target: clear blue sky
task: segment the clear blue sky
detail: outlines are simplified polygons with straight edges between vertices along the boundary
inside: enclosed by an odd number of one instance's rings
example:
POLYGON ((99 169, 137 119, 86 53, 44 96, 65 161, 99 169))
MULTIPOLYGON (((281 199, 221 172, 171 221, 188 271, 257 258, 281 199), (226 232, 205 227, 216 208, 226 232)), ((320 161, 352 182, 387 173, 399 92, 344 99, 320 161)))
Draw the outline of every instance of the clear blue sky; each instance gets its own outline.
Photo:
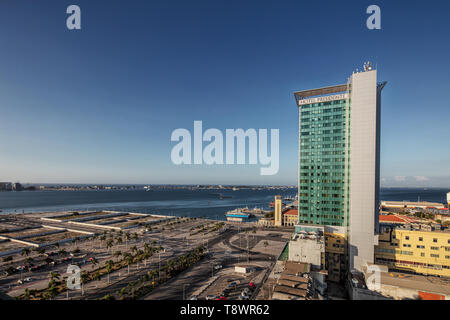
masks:
POLYGON ((4 0, 0 4, 0 180, 28 182, 109 183, 158 183, 295 184, 297 172, 297 112, 292 92, 298 90, 343 83, 352 72, 368 59, 378 64, 379 78, 388 82, 383 95, 381 164, 382 184, 386 186, 434 186, 450 187, 450 60, 450 3, 446 1, 221 1, 217 0, 165 1, 4 0), (174 166, 170 160, 170 133, 177 128, 192 128, 194 120, 202 120, 205 128, 280 128, 280 172, 274 176, 259 176, 259 166, 174 166), (71 4, 80 5, 82 12, 82 31, 69 31, 66 27, 66 7, 71 4), (371 3, 381 6, 382 31, 366 29, 366 9, 371 3))

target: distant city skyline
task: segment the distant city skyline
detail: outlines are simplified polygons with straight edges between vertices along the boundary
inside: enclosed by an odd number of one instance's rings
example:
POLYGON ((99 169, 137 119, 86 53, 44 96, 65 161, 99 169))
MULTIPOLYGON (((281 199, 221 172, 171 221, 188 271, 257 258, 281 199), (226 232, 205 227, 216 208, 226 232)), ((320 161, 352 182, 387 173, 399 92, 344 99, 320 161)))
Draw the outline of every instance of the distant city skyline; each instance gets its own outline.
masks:
POLYGON ((203 0, 192 3, 135 1, 125 4, 106 1, 76 1, 82 12, 82 31, 68 31, 65 23, 67 2, 44 1, 38 4, 30 0, 0 3, 0 36, 6 44, 0 52, 2 71, 0 78, 0 149, 2 153, 0 164, 0 181, 28 183, 123 184, 193 184, 295 185, 297 180, 298 134, 298 114, 293 92, 347 81, 341 77, 369 60, 378 66, 379 81, 388 81, 383 97, 381 116, 381 187, 435 187, 450 188, 450 142, 448 96, 450 65, 447 58, 449 51, 447 13, 450 9, 450 3, 442 2, 437 6, 401 1, 381 3, 382 30, 366 29, 366 9, 370 2, 353 0, 344 2, 322 1, 303 3, 296 1, 246 3, 236 2, 219 3, 203 0), (191 128, 194 120, 201 120, 206 128, 263 128, 280 130, 280 161, 278 175, 260 176, 260 165, 176 166, 170 160, 172 130, 179 128, 191 128))

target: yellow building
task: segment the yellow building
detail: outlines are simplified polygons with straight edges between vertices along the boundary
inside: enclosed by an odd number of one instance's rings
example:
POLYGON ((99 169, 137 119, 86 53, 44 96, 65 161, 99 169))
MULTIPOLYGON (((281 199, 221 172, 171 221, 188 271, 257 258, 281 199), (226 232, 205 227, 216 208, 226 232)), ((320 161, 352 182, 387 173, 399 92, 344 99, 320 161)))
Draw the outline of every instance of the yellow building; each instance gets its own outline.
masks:
POLYGON ((274 225, 274 219, 272 218, 261 218, 258 220, 258 224, 262 226, 269 227, 273 227, 274 225))
POLYGON ((282 213, 283 225, 284 226, 294 226, 297 224, 298 220, 298 210, 294 209, 287 209, 282 213))
POLYGON ((428 275, 432 275, 450 277, 450 232, 438 231, 413 230, 391 227, 383 227, 379 239, 379 244, 375 248, 375 263, 386 265, 390 268, 403 271, 408 271, 428 275))
POLYGON ((325 266, 328 271, 328 280, 336 282, 344 281, 346 277, 347 267, 347 263, 346 248, 347 244, 345 234, 339 233, 334 232, 334 233, 325 232, 325 256, 326 266, 325 266))

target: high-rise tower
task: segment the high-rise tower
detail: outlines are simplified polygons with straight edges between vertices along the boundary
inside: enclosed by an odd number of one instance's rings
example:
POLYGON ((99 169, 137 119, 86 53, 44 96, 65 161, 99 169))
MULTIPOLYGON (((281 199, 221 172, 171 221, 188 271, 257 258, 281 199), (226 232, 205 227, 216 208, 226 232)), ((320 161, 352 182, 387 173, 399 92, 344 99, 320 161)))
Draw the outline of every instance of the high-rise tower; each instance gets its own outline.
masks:
POLYGON ((360 270, 366 262, 373 262, 374 246, 377 242, 379 197, 380 153, 380 124, 381 92, 387 82, 377 83, 377 71, 372 68, 370 63, 365 63, 363 72, 354 72, 345 84, 316 89, 299 91, 294 93, 299 111, 299 178, 298 183, 299 205, 298 225, 315 225, 330 226, 335 229, 343 230, 347 237, 347 248, 350 269, 360 270))

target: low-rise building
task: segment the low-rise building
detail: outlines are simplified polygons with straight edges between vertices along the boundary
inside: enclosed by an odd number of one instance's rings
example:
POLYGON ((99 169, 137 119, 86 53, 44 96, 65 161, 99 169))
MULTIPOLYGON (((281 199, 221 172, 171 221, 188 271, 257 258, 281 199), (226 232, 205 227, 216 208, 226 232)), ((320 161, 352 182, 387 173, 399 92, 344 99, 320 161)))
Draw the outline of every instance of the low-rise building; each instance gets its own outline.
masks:
POLYGON ((440 208, 444 208, 444 206, 442 203, 424 202, 399 201, 382 201, 381 203, 381 207, 384 208, 398 208, 402 209, 413 208, 423 208, 421 209, 434 208, 438 209, 440 208))
POLYGON ((297 225, 298 219, 298 210, 296 209, 287 209, 282 213, 283 221, 283 225, 286 226, 295 226, 296 223, 297 225))
POLYGON ((274 205, 274 209, 273 218, 269 218, 265 217, 258 220, 258 224, 264 226, 275 226, 279 227, 284 226, 293 227, 298 221, 298 210, 292 206, 286 207, 282 202, 282 196, 277 195, 279 196, 275 196, 274 205))
POLYGON ((0 191, 12 191, 13 187, 12 183, 10 182, 0 182, 0 191))
POLYGON ((372 264, 368 264, 363 268, 363 272, 356 272, 354 271, 349 274, 349 284, 348 286, 350 298, 354 300, 401 300, 405 299, 412 300, 450 300, 450 280, 445 278, 390 271, 387 266, 372 264))
POLYGON ((301 225, 297 225, 294 233, 289 243, 289 256, 288 260, 296 262, 307 263, 319 269, 325 266, 325 251, 324 230, 324 226, 301 225))
POLYGON ((327 286, 326 281, 327 272, 316 268, 308 263, 285 261, 283 265, 281 273, 277 278, 276 282, 273 286, 271 299, 276 300, 302 300, 319 299, 323 297, 326 293, 327 286))
POLYGON ((305 225, 296 225, 294 234, 289 243, 289 256, 288 260, 309 263, 316 267, 327 271, 327 280, 335 282, 345 282, 348 268, 348 258, 347 241, 345 228, 329 226, 305 225))
POLYGON ((258 224, 262 226, 269 227, 273 227, 275 225, 275 221, 274 218, 268 218, 265 217, 258 219, 258 224))
POLYGON ((409 225, 399 226, 382 224, 380 229, 379 242, 375 249, 375 263, 385 265, 391 269, 405 271, 427 275, 432 275, 450 278, 450 234, 449 230, 440 230, 428 225, 409 225))

